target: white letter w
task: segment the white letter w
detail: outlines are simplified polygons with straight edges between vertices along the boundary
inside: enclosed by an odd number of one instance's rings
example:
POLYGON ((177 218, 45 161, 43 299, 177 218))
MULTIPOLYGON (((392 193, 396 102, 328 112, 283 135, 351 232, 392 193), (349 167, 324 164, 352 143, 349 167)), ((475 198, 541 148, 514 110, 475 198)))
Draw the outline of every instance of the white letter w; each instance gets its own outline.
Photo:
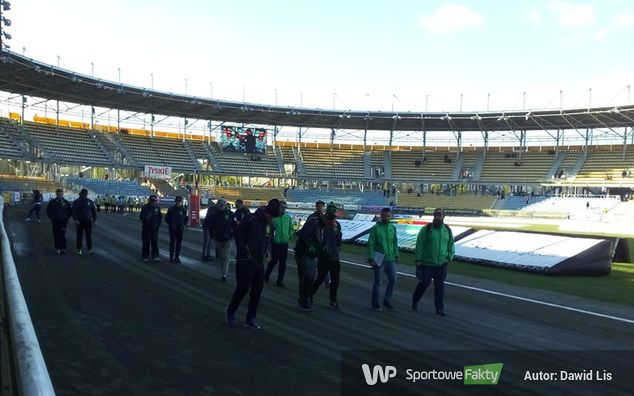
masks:
POLYGON ((392 366, 386 366, 384 367, 377 365, 374 366, 372 372, 370 370, 370 366, 367 364, 363 364, 362 368, 366 383, 371 386, 375 385, 380 377, 381 383, 387 383, 390 378, 394 378, 397 372, 396 367, 392 366))

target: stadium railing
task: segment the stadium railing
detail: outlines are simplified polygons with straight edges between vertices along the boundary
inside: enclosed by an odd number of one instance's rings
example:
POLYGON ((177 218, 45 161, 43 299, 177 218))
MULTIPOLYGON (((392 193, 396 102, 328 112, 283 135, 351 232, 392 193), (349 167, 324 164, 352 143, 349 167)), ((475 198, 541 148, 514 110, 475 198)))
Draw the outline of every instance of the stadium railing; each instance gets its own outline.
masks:
POLYGON ((14 365, 17 384, 17 393, 25 396, 56 395, 53 387, 33 326, 19 281, 15 264, 11 251, 10 242, 4 226, 4 200, 0 195, 0 235, 2 250, 3 284, 3 296, 5 309, 7 314, 9 331, 9 338, 11 354, 9 363, 14 365))

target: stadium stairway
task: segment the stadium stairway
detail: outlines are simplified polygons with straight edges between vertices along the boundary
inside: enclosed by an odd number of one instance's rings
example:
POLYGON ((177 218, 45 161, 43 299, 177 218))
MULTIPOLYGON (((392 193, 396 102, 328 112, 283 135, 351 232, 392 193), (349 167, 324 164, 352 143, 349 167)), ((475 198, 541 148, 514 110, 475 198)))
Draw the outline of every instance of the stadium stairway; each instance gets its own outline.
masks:
POLYGON ((275 158, 279 171, 281 175, 285 175, 286 173, 284 165, 284 160, 282 152, 280 147, 278 146, 274 146, 273 149, 274 150, 275 158))
POLYGON ((572 170, 569 174, 569 178, 575 178, 579 172, 580 172, 584 165, 588 156, 588 152, 587 151, 583 151, 580 155, 573 169, 572 170))
POLYGON ((296 170, 297 176, 306 176, 306 171, 300 149, 296 147, 293 147, 292 149, 295 162, 296 166, 296 170))
POLYGON ((556 155, 554 160, 550 168, 544 177, 545 180, 549 180, 553 179, 557 171, 560 169, 566 158, 566 153, 563 151, 559 151, 556 155))
POLYGON ((389 179, 393 178, 392 177, 392 160, 391 151, 385 151, 383 157, 384 177, 384 178, 389 179))
POLYGON ((94 141, 95 144, 103 154, 111 163, 113 167, 121 167, 123 164, 117 161, 115 157, 115 152, 112 148, 112 146, 109 150, 97 136, 99 134, 93 131, 90 131, 89 134, 90 138, 94 141))
POLYGON ((224 170, 217 156, 218 152, 215 150, 217 146, 213 146, 204 142, 202 144, 205 150, 215 172, 220 172, 220 173, 224 172, 224 170))
POLYGON ((141 166, 139 163, 121 143, 118 138, 116 134, 97 132, 95 135, 99 141, 100 140, 102 145, 106 147, 111 146, 121 154, 121 162, 126 163, 132 166, 137 167, 141 166))
POLYGON ((456 158, 451 178, 452 181, 460 181, 461 177, 461 170, 462 172, 465 157, 463 153, 462 152, 458 152, 456 156, 456 158))
POLYGON ((187 140, 183 140, 182 144, 185 150, 191 161, 194 165, 196 171, 200 171, 203 170, 201 165, 196 157, 196 156, 189 141, 187 140))
POLYGON ((485 161, 486 155, 484 151, 483 151, 479 153, 477 161, 474 169, 472 173, 472 181, 480 181, 481 176, 485 161))

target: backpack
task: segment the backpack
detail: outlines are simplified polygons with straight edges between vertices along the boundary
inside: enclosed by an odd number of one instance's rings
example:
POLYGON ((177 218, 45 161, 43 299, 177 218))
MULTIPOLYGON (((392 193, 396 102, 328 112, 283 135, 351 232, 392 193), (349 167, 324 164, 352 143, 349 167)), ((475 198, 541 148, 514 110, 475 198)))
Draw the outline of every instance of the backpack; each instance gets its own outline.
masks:
MULTIPOLYGON (((426 231, 426 236, 430 236, 429 235, 433 226, 433 224, 431 223, 429 223, 425 225, 426 231)), ((453 234, 450 228, 445 224, 443 224, 447 231, 448 231, 450 239, 452 240, 454 239, 453 234)))

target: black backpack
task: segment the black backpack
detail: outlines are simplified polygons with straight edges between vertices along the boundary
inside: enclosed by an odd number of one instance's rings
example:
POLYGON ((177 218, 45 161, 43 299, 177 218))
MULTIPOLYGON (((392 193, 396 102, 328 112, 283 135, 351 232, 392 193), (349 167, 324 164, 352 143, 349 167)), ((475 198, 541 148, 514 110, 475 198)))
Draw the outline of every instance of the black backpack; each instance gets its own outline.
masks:
MULTIPOLYGON (((428 237, 429 235, 433 226, 433 223, 429 223, 425 226, 427 235, 428 237)), ((443 224, 447 231, 448 231, 450 239, 454 240, 453 234, 450 228, 445 224, 443 224)))

